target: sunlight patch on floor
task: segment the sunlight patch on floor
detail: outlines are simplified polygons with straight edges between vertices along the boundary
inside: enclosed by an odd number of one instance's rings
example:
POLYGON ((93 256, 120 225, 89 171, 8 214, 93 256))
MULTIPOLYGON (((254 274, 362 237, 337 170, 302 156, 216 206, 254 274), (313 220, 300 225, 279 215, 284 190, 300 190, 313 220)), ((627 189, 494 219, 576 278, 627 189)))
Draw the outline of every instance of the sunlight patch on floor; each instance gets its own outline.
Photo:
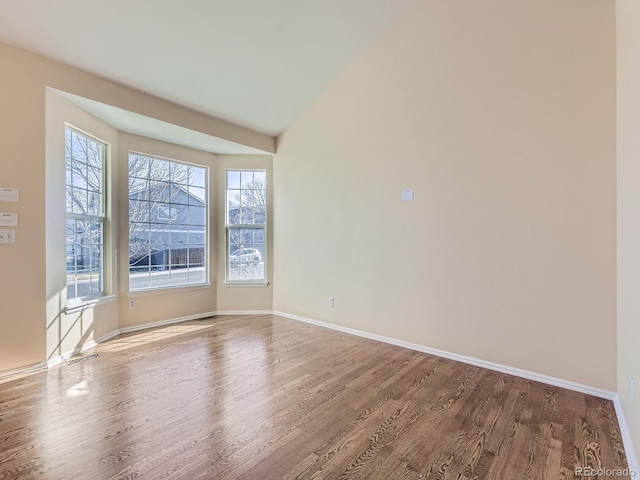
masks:
POLYGON ((185 324, 173 325, 165 327, 161 327, 148 332, 125 334, 125 336, 117 337, 100 345, 100 351, 105 352, 115 352, 124 350, 171 338, 172 337, 184 335, 213 327, 216 324, 208 322, 204 324, 185 324))
POLYGON ((86 379, 69 388, 66 392, 66 398, 76 398, 82 396, 88 395, 90 390, 87 379, 86 379))

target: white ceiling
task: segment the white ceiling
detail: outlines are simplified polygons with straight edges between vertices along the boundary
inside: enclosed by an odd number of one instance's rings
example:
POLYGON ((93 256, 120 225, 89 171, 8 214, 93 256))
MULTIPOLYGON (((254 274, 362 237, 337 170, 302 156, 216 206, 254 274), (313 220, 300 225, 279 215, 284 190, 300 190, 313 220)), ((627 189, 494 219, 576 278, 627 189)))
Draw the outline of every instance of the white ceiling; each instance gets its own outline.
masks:
POLYGON ((222 119, 272 135, 278 135, 361 53, 415 0, 181 0, 118 0, 98 1, 76 0, 0 0, 0 40, 38 53, 222 119))
POLYGON ((50 89, 53 91, 119 130, 126 132, 204 151, 220 154, 246 154, 250 155, 263 154, 270 154, 268 152, 202 133, 112 106, 55 89, 50 89))

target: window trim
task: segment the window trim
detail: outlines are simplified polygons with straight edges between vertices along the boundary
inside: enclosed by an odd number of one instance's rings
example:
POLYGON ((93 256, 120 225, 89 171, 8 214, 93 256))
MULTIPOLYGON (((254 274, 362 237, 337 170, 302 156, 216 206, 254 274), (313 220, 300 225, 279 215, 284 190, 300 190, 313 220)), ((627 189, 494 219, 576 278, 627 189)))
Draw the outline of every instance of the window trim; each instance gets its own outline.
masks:
MULTIPOLYGON (((65 306, 64 311, 65 314, 69 314, 88 309, 107 303, 115 299, 117 296, 105 294, 97 297, 89 296, 91 297, 86 297, 80 301, 75 302, 75 301, 70 302, 65 306)), ((71 300, 77 300, 76 298, 71 300)))
MULTIPOLYGON (((210 288, 211 284, 210 277, 211 264, 210 260, 211 238, 210 230, 211 194, 211 183, 210 178, 211 174, 211 170, 209 166, 193 162, 147 153, 141 151, 131 149, 127 151, 126 160, 127 182, 131 177, 129 171, 129 161, 131 155, 136 155, 148 158, 199 168, 205 170, 204 183, 205 196, 203 233, 204 235, 204 271, 205 277, 203 282, 174 285, 167 285, 135 289, 131 289, 131 281, 130 260, 128 252, 127 254, 127 294, 131 298, 162 293, 169 291, 210 288)), ((129 230, 130 222, 129 200, 130 194, 129 185, 127 185, 127 213, 126 217, 127 221, 127 230, 129 230)), ((129 250, 130 244, 130 236, 127 232, 127 251, 129 250)), ((184 186, 170 180, 170 185, 184 186)), ((170 202, 159 202, 165 203, 169 206, 174 204, 170 202)), ((170 221, 165 224, 170 225, 170 221)))
MULTIPOLYGON (((66 223, 69 219, 91 221, 97 221, 101 223, 100 276, 100 291, 83 296, 69 298, 67 293, 65 310, 70 309, 74 310, 87 305, 96 304, 111 296, 107 278, 108 262, 110 258, 107 247, 108 232, 107 205, 110 195, 108 191, 107 172, 108 157, 110 153, 110 144, 96 136, 66 121, 64 127, 65 137, 68 130, 102 145, 102 150, 100 170, 100 215, 79 214, 67 212, 66 201, 67 189, 66 172, 66 162, 67 156, 65 151, 64 157, 65 161, 65 231, 66 233, 66 223)), ((68 285, 67 269, 65 265, 65 285, 68 285)), ((65 232, 65 257, 66 259, 66 245, 69 243, 65 232)))
POLYGON ((268 174, 268 170, 264 168, 226 168, 224 171, 224 206, 225 240, 225 252, 224 256, 225 264, 225 276, 224 287, 266 287, 269 285, 268 278, 268 221, 269 217, 268 212, 268 193, 269 189, 268 174), (228 171, 239 172, 265 172, 265 192, 266 196, 265 213, 265 224, 238 224, 230 225, 229 223, 228 184, 228 171), (263 269, 264 275, 262 279, 229 279, 230 264, 229 260, 230 250, 230 231, 233 229, 250 229, 248 228, 260 229, 264 229, 264 242, 263 269))

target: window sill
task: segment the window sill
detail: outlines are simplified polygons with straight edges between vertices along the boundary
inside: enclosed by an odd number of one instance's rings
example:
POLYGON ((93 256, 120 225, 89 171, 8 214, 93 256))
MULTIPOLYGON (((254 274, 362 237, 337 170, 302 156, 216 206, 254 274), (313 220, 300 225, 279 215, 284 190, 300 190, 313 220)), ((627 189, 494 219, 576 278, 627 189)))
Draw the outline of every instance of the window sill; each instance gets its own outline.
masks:
POLYGON ((117 297, 114 295, 107 295, 99 297, 85 299, 77 302, 72 302, 67 304, 64 309, 64 313, 67 314, 73 313, 95 307, 109 302, 115 299, 117 297))
POLYGON ((225 287, 255 287, 264 288, 269 286, 270 282, 251 282, 231 281, 225 281, 224 284, 225 287))
POLYGON ((172 292, 179 293, 187 291, 193 291, 210 289, 212 284, 208 283, 207 284, 176 286, 161 287, 150 289, 128 291, 128 297, 131 298, 148 296, 172 293, 172 292))

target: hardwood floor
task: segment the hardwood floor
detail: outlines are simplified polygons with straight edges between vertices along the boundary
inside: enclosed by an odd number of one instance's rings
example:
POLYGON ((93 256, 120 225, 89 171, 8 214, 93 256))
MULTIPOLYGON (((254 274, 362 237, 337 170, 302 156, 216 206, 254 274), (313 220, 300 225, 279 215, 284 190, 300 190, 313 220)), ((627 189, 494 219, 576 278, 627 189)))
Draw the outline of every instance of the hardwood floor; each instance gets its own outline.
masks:
POLYGON ((229 316, 184 323, 118 337, 95 348, 100 357, 0 384, 0 479, 251 479, 574 479, 574 466, 615 469, 627 467, 613 403, 563 389, 269 315, 253 316, 229 316))

